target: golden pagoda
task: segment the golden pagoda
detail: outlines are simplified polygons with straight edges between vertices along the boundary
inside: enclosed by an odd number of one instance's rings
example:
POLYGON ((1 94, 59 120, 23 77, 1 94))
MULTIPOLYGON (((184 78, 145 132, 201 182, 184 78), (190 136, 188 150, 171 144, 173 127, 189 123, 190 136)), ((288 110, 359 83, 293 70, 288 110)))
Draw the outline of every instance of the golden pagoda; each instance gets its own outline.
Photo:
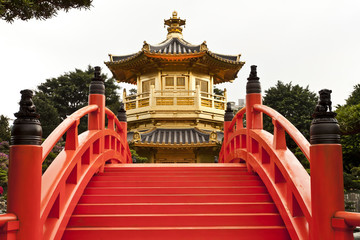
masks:
POLYGON ((171 18, 164 21, 168 31, 166 40, 156 45, 152 45, 145 42, 141 50, 135 54, 119 56, 109 55, 111 60, 105 63, 118 81, 137 85, 137 93, 128 96, 124 88, 123 99, 127 113, 128 123, 128 140, 140 155, 146 157, 153 163, 184 163, 213 162, 219 148, 223 135, 222 129, 226 102, 226 89, 223 96, 213 94, 214 85, 225 82, 232 82, 237 76, 238 72, 244 64, 240 59, 240 55, 231 56, 214 53, 209 51, 205 42, 199 45, 193 45, 183 39, 182 28, 187 20, 180 19, 174 10, 171 18))

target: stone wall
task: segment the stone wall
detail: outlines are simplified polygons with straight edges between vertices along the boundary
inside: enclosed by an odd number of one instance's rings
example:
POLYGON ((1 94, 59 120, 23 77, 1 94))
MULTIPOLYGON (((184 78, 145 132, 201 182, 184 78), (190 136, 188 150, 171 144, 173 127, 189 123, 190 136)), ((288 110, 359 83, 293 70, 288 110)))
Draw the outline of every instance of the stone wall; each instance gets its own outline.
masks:
POLYGON ((360 212, 360 193, 358 192, 352 192, 348 193, 345 193, 345 206, 347 211, 356 212, 360 212))

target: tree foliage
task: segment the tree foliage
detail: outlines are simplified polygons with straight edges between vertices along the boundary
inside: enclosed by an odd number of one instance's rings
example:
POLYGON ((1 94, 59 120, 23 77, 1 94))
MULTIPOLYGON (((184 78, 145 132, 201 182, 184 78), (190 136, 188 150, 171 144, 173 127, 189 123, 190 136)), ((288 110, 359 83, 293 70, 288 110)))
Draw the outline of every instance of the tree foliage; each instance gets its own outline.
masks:
POLYGON ((354 90, 346 100, 346 104, 341 106, 337 106, 337 119, 339 123, 342 135, 341 137, 341 141, 343 152, 344 179, 345 189, 349 190, 360 189, 360 84, 354 85, 354 90))
POLYGON ((61 120, 58 113, 57 109, 54 107, 52 102, 50 98, 46 96, 43 92, 37 92, 33 99, 34 102, 38 113, 40 113, 42 129, 43 131, 43 136, 45 137, 47 136, 60 124, 61 120))
POLYGON ((346 100, 346 104, 342 106, 337 106, 337 110, 336 111, 338 115, 337 116, 341 129, 343 135, 349 135, 356 134, 360 133, 360 84, 358 84, 354 86, 354 90, 346 100))
POLYGON ((5 191, 6 192, 8 180, 8 174, 9 156, 9 142, 5 141, 1 141, 3 142, 0 142, 0 185, 5 191))
POLYGON ((91 6, 92 0, 40 0, 42 1, 34 0, 0 0, 0 18, 8 22, 13 22, 15 19, 28 20, 33 18, 41 20, 45 20, 57 15, 58 10, 62 10, 67 11, 71 9, 89 9, 91 6))
POLYGON ((350 98, 346 99, 346 105, 355 105, 360 104, 360 84, 358 84, 354 86, 354 90, 353 91, 349 97, 350 98))
MULTIPOLYGON (((308 86, 304 88, 298 85, 292 85, 292 83, 285 84, 279 80, 275 87, 272 87, 265 91, 265 95, 263 101, 264 105, 266 105, 276 110, 292 123, 308 140, 309 138, 310 125, 313 118, 311 116, 314 111, 317 101, 317 94, 309 90, 308 86)), ((265 127, 269 130, 269 122, 267 122, 265 127)))
POLYGON ((214 86, 213 91, 215 95, 218 95, 223 96, 224 94, 224 90, 217 88, 219 87, 214 86))
MULTIPOLYGON (((9 125, 9 118, 3 115, 0 115, 0 187, 4 190, 6 195, 7 188, 8 176, 9 152, 9 143, 11 135, 11 131, 9 125)), ((0 188, 0 195, 2 194, 0 188)))
POLYGON ((9 118, 3 115, 0 115, 0 141, 10 141, 10 137, 11 133, 9 125, 9 118))
POLYGON ((137 89, 135 88, 131 88, 129 91, 129 95, 136 95, 137 93, 137 89))
MULTIPOLYGON (((291 82, 286 84, 280 81, 274 86, 265 91, 265 95, 263 99, 263 104, 268 106, 276 110, 292 123, 308 140, 310 136, 310 127, 312 119, 311 115, 314 111, 317 101, 317 94, 309 90, 308 86, 304 88, 298 85, 292 85, 291 82)), ((288 148, 291 150, 304 166, 305 168, 309 168, 309 164, 308 162, 295 142, 287 135, 286 139, 288 148)), ((264 129, 270 132, 273 132, 272 120, 268 117, 264 115, 264 129)))
POLYGON ((142 157, 139 155, 138 154, 136 151, 137 150, 131 149, 130 150, 131 154, 133 163, 149 163, 149 162, 148 158, 144 157, 142 157))
POLYGON ((356 105, 351 105, 339 106, 336 112, 338 113, 337 118, 338 119, 342 134, 345 135, 349 135, 356 134, 360 133, 360 103, 356 105))
MULTIPOLYGON (((88 69, 84 71, 83 70, 75 69, 75 71, 66 73, 56 78, 47 79, 46 82, 39 85, 34 97, 34 103, 37 108, 38 113, 40 113, 40 120, 43 127, 43 137, 47 137, 55 127, 67 117, 79 109, 88 105, 89 86, 94 74, 94 68, 88 65, 88 69)), ((116 113, 120 107, 120 98, 117 91, 121 88, 115 84, 115 79, 111 78, 108 79, 106 75, 102 74, 101 76, 105 81, 106 106, 116 113)), ((87 123, 86 120, 80 122, 79 128, 79 132, 85 131, 87 128, 87 123)))

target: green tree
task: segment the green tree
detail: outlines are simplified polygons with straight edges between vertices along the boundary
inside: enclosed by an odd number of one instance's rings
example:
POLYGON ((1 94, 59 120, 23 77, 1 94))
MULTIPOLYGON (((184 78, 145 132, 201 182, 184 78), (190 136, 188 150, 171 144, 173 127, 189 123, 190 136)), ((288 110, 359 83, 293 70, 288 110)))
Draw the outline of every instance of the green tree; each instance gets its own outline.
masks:
POLYGON ((67 11, 71 9, 89 9, 91 6, 92 0, 44 0, 40 1, 34 0, 0 0, 0 18, 8 22, 13 22, 15 19, 28 20, 33 18, 43 20, 56 16, 58 11, 61 10, 67 11))
MULTIPOLYGON (((311 115, 314 111, 317 101, 317 94, 309 90, 308 86, 304 88, 298 85, 292 85, 292 82, 285 84, 279 80, 275 86, 276 87, 272 87, 265 91, 265 95, 263 99, 263 104, 268 106, 274 109, 288 119, 308 140, 310 136, 310 126, 312 119, 311 115)), ((288 136, 286 139, 288 148, 295 154, 304 166, 305 168, 309 168, 309 164, 294 141, 288 136)), ((264 115, 264 129, 270 132, 273 132, 273 127, 271 119, 264 115)))
MULTIPOLYGON (((265 91, 265 95, 263 99, 263 104, 268 106, 276 110, 292 123, 308 140, 309 138, 310 125, 312 120, 311 114, 313 114, 317 101, 317 94, 309 90, 308 86, 304 88, 298 85, 292 85, 292 83, 285 84, 279 80, 274 88, 272 87, 265 91)), ((269 122, 266 127, 268 128, 269 122)))
POLYGON ((214 86, 213 91, 215 95, 218 95, 223 96, 224 94, 224 90, 217 88, 219 87, 214 86))
POLYGON ((131 149, 130 150, 133 162, 134 163, 149 163, 149 162, 148 158, 144 157, 142 157, 139 155, 138 154, 136 151, 137 150, 131 149))
POLYGON ((339 122, 341 129, 342 134, 345 135, 352 135, 360 133, 360 84, 358 84, 354 86, 354 90, 346 100, 346 104, 341 106, 341 105, 337 106, 337 118, 339 122))
POLYGON ((136 95, 137 93, 137 89, 135 88, 131 88, 129 91, 129 95, 136 95))
MULTIPOLYGON (((47 137, 58 124, 77 110, 88 105, 88 99, 90 82, 94 75, 94 68, 88 65, 88 69, 84 71, 77 69, 75 71, 66 73, 56 78, 47 79, 46 82, 39 85, 33 100, 39 114, 41 123, 44 127, 43 137, 47 137)), ((120 99, 118 91, 121 88, 115 84, 115 78, 109 78, 103 73, 101 76, 105 81, 106 106, 116 113, 120 107, 120 99)), ((85 131, 87 128, 87 122, 84 118, 80 123, 79 128, 79 132, 85 131)))
POLYGON ((358 84, 354 86, 354 90, 353 91, 349 97, 346 101, 346 105, 356 105, 360 104, 360 84, 358 84))
POLYGON ((11 133, 9 125, 9 118, 3 115, 0 115, 0 141, 10 141, 10 137, 11 133))
POLYGON ((43 132, 43 136, 47 136, 60 124, 61 120, 58 113, 57 109, 53 106, 53 104, 49 98, 42 92, 37 92, 37 93, 33 98, 36 108, 38 113, 41 113, 41 123, 43 132))
POLYGON ((342 135, 341 137, 341 141, 343 152, 344 180, 345 189, 349 190, 360 189, 360 122, 360 84, 354 85, 354 90, 346 100, 346 104, 341 106, 337 106, 337 119, 339 123, 342 135))

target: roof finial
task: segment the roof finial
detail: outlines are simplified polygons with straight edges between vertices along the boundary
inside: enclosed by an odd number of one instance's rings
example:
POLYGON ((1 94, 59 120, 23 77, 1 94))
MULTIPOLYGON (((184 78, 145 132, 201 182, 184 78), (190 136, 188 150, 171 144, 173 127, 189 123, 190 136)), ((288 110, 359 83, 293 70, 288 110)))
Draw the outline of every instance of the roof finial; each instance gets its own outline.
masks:
POLYGON ((169 26, 167 29, 168 31, 168 35, 172 33, 177 33, 181 35, 182 37, 182 28, 181 26, 185 25, 186 21, 186 20, 181 19, 177 16, 177 12, 175 10, 172 14, 172 18, 165 20, 164 21, 164 25, 169 26))

